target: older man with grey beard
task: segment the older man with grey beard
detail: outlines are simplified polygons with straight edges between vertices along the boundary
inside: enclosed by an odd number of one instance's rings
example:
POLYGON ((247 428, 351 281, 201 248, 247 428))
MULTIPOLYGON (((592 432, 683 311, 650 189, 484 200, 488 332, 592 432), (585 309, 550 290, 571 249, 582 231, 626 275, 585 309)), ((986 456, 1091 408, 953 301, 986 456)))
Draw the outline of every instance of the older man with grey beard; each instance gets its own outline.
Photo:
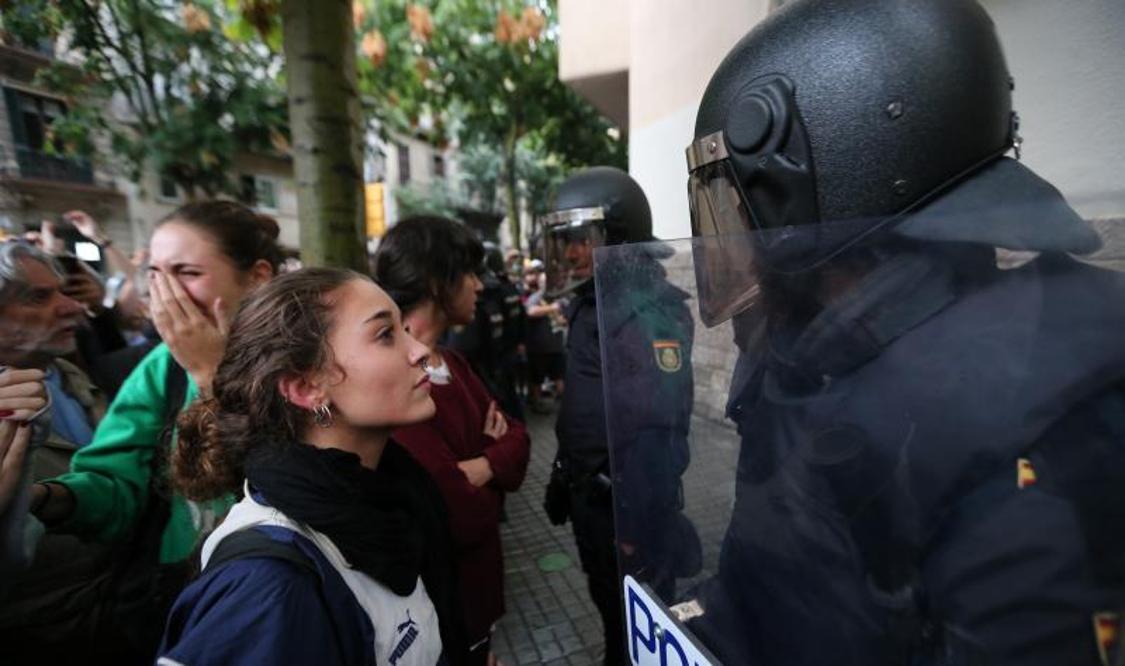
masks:
POLYGON ((105 589, 99 581, 112 568, 109 547, 85 543, 69 535, 43 535, 44 527, 33 516, 37 507, 28 505, 27 483, 67 472, 73 453, 88 443, 107 406, 101 392, 81 369, 62 358, 76 351, 76 333, 84 321, 84 306, 63 293, 65 274, 54 259, 34 246, 16 241, 0 242, 0 367, 0 398, 33 399, 27 382, 6 386, 17 378, 32 375, 42 380, 38 389, 48 404, 36 414, 20 414, 23 421, 35 421, 29 469, 6 510, 0 507, 0 545, 6 565, 18 567, 34 554, 29 569, 15 576, 5 576, 4 604, 0 605, 0 643, 14 648, 29 647, 46 659, 75 657, 92 648, 94 612, 105 589))

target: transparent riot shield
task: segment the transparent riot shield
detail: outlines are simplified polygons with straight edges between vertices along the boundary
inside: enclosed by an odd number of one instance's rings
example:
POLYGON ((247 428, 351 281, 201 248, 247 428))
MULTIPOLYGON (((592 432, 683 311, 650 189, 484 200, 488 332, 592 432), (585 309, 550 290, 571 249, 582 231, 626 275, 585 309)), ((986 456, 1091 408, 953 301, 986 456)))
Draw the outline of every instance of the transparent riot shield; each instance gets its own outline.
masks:
POLYGON ((595 268, 626 643, 632 663, 695 666, 710 664, 1113 664, 1125 585, 1125 225, 1083 222, 1060 200, 1001 210, 923 211, 900 230, 858 223, 865 240, 804 271, 777 270, 791 235, 730 234, 598 249, 595 268), (954 237, 980 220, 995 225, 986 235, 954 237))

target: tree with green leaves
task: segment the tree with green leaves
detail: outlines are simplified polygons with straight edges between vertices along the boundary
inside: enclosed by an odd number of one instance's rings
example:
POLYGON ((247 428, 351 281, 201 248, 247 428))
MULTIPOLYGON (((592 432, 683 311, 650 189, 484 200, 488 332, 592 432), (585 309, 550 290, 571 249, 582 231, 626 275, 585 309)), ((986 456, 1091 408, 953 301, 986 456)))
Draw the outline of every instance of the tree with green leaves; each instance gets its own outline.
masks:
POLYGON ((90 157, 104 136, 123 173, 136 182, 148 167, 177 184, 189 197, 237 192, 238 184, 229 178, 234 157, 239 151, 268 152, 287 146, 285 96, 277 81, 282 62, 260 44, 231 40, 220 30, 230 15, 225 3, 200 0, 185 3, 169 0, 10 0, 4 3, 0 19, 6 41, 31 45, 52 41, 64 47, 58 60, 38 73, 39 84, 68 99, 68 114, 52 123, 50 148, 75 156, 90 157))
POLYGON ((541 0, 529 4, 522 0, 434 0, 414 2, 407 0, 356 0, 354 10, 361 54, 359 69, 362 92, 375 101, 372 111, 383 127, 395 133, 418 135, 439 146, 456 137, 467 152, 480 145, 496 149, 500 157, 499 176, 512 238, 520 243, 520 198, 533 210, 547 205, 541 185, 568 169, 593 164, 625 165, 625 144, 609 122, 558 79, 557 2, 541 0))

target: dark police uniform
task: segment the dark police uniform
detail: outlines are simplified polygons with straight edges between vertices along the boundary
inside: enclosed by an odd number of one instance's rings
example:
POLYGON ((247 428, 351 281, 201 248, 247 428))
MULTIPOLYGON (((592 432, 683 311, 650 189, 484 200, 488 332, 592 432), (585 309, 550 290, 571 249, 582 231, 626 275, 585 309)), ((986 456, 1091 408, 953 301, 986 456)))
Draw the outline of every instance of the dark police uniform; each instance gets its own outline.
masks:
POLYGON ((514 410, 505 412, 523 420, 523 406, 519 396, 518 387, 522 361, 519 348, 526 340, 527 319, 519 288, 504 276, 498 276, 498 297, 501 313, 501 336, 497 364, 497 368, 505 406, 514 410))
POLYGON ((733 514, 720 554, 719 575, 700 592, 704 613, 690 624, 725 664, 998 665, 1120 663, 1114 643, 1125 583, 1125 277, 1071 258, 1096 251, 1103 242, 1052 186, 1018 162, 1022 140, 1012 92, 1016 87, 994 22, 977 0, 794 0, 754 26, 719 63, 704 92, 686 158, 701 320, 713 327, 733 317, 740 355, 728 410, 741 435, 733 514), (997 268, 997 249, 1032 253, 1035 259, 1019 267, 997 268))
POLYGON ((988 246, 954 261, 930 251, 902 252, 864 279, 885 288, 876 296, 860 288, 855 299, 830 307, 795 336, 773 330, 749 344, 734 378, 728 412, 743 437, 732 522, 722 548, 719 577, 701 597, 708 614, 692 625, 725 664, 1109 664, 1125 592, 1125 346, 1120 337, 1125 328, 1125 275, 1084 265, 1061 253, 1047 253, 1017 270, 999 271, 988 246))
POLYGON ((627 278, 600 285, 609 291, 603 301, 614 305, 599 313, 591 284, 579 289, 567 312, 569 323, 566 384, 556 425, 560 458, 569 469, 571 522, 592 597, 602 617, 606 639, 606 664, 622 663, 625 657, 622 628, 621 588, 615 539, 628 554, 622 562, 626 571, 662 590, 672 585, 675 577, 699 566, 698 537, 681 512, 680 477, 688 463, 687 439, 692 399, 691 348, 693 333, 691 313, 684 302, 688 295, 666 283, 653 262, 645 280, 627 278), (608 395, 603 392, 603 370, 599 335, 613 336, 612 347, 626 352, 606 359, 610 375, 621 380, 608 395), (625 469, 627 474, 648 475, 646 481, 610 477, 610 445, 614 446, 615 469, 625 469), (614 530, 614 502, 629 519, 614 530), (628 440, 608 442, 607 423, 615 433, 629 433, 628 440))

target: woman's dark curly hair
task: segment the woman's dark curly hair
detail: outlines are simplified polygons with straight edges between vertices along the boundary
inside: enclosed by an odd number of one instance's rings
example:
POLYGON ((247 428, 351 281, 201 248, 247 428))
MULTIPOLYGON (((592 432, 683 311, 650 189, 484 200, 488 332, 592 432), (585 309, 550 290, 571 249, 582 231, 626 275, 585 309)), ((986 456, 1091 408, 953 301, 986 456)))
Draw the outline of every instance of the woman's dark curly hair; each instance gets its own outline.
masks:
POLYGON ((470 229, 455 220, 438 216, 414 216, 402 220, 389 230, 380 243, 374 258, 374 278, 405 314, 428 300, 433 300, 443 311, 447 312, 463 275, 480 271, 484 255, 483 245, 470 229))
POLYGON ((249 452, 257 447, 284 445, 296 441, 309 423, 310 413, 287 402, 278 385, 284 377, 306 375, 335 363, 327 341, 333 325, 334 294, 349 281, 370 279, 347 269, 307 268, 277 277, 250 295, 242 305, 231 326, 227 344, 212 384, 213 396, 197 400, 178 417, 178 439, 171 457, 171 474, 174 486, 187 498, 199 501, 211 499, 239 490, 244 477, 243 466, 249 452))

